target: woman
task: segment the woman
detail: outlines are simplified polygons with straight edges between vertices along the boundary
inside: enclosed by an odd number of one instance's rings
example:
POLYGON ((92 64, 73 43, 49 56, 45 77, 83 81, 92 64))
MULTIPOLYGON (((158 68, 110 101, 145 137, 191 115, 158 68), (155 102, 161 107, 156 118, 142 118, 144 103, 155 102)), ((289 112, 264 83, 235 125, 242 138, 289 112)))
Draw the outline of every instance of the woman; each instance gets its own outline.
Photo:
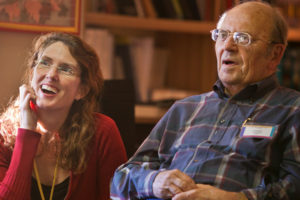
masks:
POLYGON ((84 42, 76 36, 63 33, 50 33, 39 37, 35 42, 28 64, 25 83, 21 86, 19 96, 6 110, 0 118, 1 137, 0 150, 0 199, 73 199, 102 199, 109 200, 109 181, 115 169, 126 160, 125 149, 118 130, 113 120, 102 114, 94 113, 103 81, 97 56, 93 50, 84 42))

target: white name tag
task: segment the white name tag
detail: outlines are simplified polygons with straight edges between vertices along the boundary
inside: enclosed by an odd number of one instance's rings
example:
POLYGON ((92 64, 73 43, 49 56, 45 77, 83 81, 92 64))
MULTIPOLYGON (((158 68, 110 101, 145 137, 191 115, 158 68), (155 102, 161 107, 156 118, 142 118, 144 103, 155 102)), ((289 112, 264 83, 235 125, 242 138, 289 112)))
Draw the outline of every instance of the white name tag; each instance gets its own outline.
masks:
POLYGON ((244 125, 242 128, 241 135, 239 136, 244 137, 248 137, 265 138, 272 138, 274 134, 275 130, 275 127, 273 126, 254 125, 253 125, 244 125))

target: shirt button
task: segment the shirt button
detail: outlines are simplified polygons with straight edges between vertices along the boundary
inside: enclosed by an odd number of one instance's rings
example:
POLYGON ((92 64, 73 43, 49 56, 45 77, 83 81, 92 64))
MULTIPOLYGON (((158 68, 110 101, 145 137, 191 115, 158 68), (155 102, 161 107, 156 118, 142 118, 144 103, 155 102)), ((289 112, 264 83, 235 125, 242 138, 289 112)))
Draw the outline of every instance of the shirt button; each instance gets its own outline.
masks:
POLYGON ((220 123, 222 124, 226 121, 223 119, 219 121, 221 122, 220 123))

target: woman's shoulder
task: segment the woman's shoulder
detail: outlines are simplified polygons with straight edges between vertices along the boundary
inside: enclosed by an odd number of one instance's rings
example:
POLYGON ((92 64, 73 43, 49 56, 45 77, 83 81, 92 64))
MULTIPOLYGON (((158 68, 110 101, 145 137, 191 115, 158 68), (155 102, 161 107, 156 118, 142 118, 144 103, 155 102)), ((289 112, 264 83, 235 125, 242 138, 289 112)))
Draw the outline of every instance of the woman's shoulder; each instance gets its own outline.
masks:
POLYGON ((115 121, 113 119, 106 115, 101 113, 94 113, 94 117, 97 124, 98 123, 100 122, 106 124, 115 124, 115 121))
POLYGON ((114 120, 108 116, 104 114, 100 113, 94 113, 95 123, 95 124, 97 131, 95 132, 106 132, 104 133, 113 132, 118 132, 118 129, 116 124, 114 120))
POLYGON ((100 113, 95 113, 95 124, 96 128, 95 135, 95 141, 99 142, 99 144, 102 144, 98 146, 111 146, 112 143, 120 145, 120 144, 124 145, 122 143, 121 135, 117 126, 114 120, 108 116, 100 113))

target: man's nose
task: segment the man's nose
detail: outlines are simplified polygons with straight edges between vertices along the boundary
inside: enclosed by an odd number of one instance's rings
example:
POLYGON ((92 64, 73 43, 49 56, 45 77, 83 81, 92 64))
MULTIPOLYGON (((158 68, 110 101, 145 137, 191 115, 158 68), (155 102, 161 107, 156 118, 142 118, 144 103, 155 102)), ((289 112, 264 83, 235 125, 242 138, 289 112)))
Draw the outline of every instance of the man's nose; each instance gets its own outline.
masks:
POLYGON ((233 35, 230 34, 225 40, 224 42, 224 46, 225 50, 229 50, 233 51, 231 50, 235 50, 237 49, 237 45, 235 41, 234 40, 233 35))

